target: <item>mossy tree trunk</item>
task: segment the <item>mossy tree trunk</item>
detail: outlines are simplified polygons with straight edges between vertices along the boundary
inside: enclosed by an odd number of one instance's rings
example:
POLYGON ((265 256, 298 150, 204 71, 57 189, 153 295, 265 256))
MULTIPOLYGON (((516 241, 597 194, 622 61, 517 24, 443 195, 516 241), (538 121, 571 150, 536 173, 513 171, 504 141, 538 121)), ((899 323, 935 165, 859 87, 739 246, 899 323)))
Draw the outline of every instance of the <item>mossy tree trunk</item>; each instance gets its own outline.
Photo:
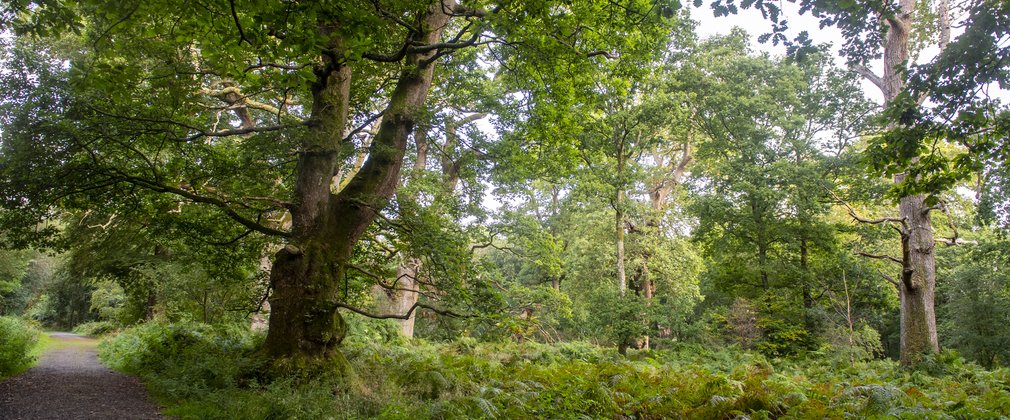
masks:
MULTIPOLYGON (((395 192, 408 138, 420 116, 432 81, 435 50, 407 54, 399 77, 370 148, 368 159, 343 189, 335 193, 330 188, 338 167, 339 151, 347 131, 353 61, 345 59, 337 26, 323 25, 321 30, 333 40, 314 69, 316 79, 312 86, 312 100, 310 132, 303 141, 296 172, 295 202, 291 209, 292 229, 288 244, 275 255, 270 281, 274 292, 270 298, 271 314, 265 346, 266 353, 274 359, 327 357, 334 355, 346 332, 346 326, 338 311, 348 268, 355 244, 395 192)), ((450 17, 437 1, 427 12, 420 31, 411 40, 418 45, 430 45, 438 41, 450 17)))

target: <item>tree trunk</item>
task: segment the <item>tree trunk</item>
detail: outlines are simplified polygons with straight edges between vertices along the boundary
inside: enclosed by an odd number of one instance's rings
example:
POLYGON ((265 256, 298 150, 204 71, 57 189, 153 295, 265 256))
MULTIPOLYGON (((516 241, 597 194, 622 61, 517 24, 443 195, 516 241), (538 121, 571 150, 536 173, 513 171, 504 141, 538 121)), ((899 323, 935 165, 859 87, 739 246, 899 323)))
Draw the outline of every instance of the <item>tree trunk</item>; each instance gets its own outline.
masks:
MULTIPOLYGON (((389 288, 377 284, 373 288, 373 295, 376 299, 378 308, 382 313, 397 314, 405 314, 418 301, 419 295, 416 290, 419 286, 416 278, 421 262, 418 258, 406 257, 397 266, 396 277, 389 288)), ((409 318, 396 320, 404 337, 412 338, 414 333, 415 317, 416 311, 409 318)))
MULTIPOLYGON (((350 62, 345 62, 338 27, 323 25, 322 32, 333 40, 314 69, 316 80, 313 84, 310 132, 303 140, 298 159, 292 216, 292 229, 288 245, 276 253, 270 280, 275 293, 270 297, 271 313, 265 350, 269 357, 303 359, 336 356, 338 347, 346 333, 346 325, 338 311, 348 268, 355 244, 395 192, 408 138, 421 114, 431 83, 435 64, 426 62, 435 51, 407 54, 403 68, 370 149, 369 158, 344 188, 335 194, 331 192, 332 179, 337 174, 338 152, 347 129, 351 77, 350 62)), ((438 41, 450 18, 436 1, 428 10, 420 31, 411 41, 426 46, 438 41)))
MULTIPOLYGON (((900 217, 904 218, 905 224, 902 234, 903 262, 903 271, 899 288, 901 305, 900 318, 900 358, 902 365, 916 364, 924 353, 939 352, 934 306, 936 276, 935 263, 935 244, 929 212, 922 195, 901 197, 899 204, 900 217)), ((885 106, 890 104, 905 87, 905 71, 909 57, 909 37, 912 26, 916 0, 901 0, 899 13, 887 19, 888 29, 884 47, 884 75, 881 88, 885 101, 885 106)), ((894 176, 895 184, 904 181, 904 174, 894 176)))
POLYGON ((907 221, 902 240, 904 270, 901 277, 900 288, 901 309, 900 314, 900 359, 902 364, 907 365, 917 364, 925 353, 937 353, 939 349, 934 304, 936 279, 935 262, 935 242, 928 207, 924 205, 922 195, 901 198, 900 204, 900 215, 907 221))
POLYGON ((617 195, 615 207, 615 231, 616 253, 616 265, 619 295, 623 297, 626 293, 627 283, 625 265, 625 216, 623 207, 624 203, 624 190, 619 188, 617 195))

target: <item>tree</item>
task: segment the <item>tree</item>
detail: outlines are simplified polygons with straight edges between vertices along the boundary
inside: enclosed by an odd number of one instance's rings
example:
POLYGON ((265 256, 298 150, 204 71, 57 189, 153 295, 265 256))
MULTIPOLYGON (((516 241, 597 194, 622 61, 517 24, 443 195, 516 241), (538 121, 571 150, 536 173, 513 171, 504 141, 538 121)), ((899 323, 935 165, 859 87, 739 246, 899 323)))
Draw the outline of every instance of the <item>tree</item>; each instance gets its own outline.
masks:
MULTIPOLYGON (((29 111, 20 102, 7 108, 15 123, 4 135, 9 157, 17 157, 13 150, 35 144, 53 156, 51 183, 26 192, 16 181, 29 175, 27 167, 6 166, 3 188, 8 207, 44 214, 54 206, 106 205, 137 189, 176 196, 184 202, 213 207, 249 231, 275 237, 285 245, 275 256, 271 273, 271 319, 264 350, 272 357, 306 360, 336 356, 346 329, 338 308, 352 308, 340 298, 356 244, 396 191, 408 141, 423 116, 434 73, 444 57, 460 50, 487 46, 488 61, 497 61, 516 78, 561 69, 590 78, 596 65, 621 51, 665 36, 662 23, 670 7, 642 0, 619 4, 599 1, 564 3, 483 2, 459 4, 454 1, 201 3, 167 0, 132 3, 130 7, 99 1, 81 1, 62 4, 16 2, 3 8, 4 26, 23 36, 45 37, 69 30, 82 33, 84 47, 70 58, 69 84, 47 107, 29 111), (366 159, 345 185, 334 185, 334 178, 351 158, 349 138, 381 117, 366 159), (289 213, 291 230, 273 227, 265 220, 289 213), (86 200, 97 191, 106 194, 101 200, 86 200)), ((541 85, 529 103, 551 102, 554 110, 564 113, 584 80, 561 79, 547 72, 533 79, 541 85)), ((36 88, 32 79, 24 78, 22 92, 36 88)))
POLYGON ((834 189, 839 156, 831 156, 832 149, 842 148, 857 132, 870 105, 859 93, 854 76, 832 66, 824 54, 811 54, 802 62, 751 55, 746 49, 746 37, 739 33, 708 41, 693 63, 701 140, 697 146, 691 212, 699 219, 695 234, 709 262, 705 275, 712 285, 710 299, 728 304, 730 299, 743 297, 752 300, 762 312, 758 322, 767 335, 758 348, 777 355, 810 345, 822 326, 818 301, 835 287, 839 264, 837 228, 828 217, 830 210, 828 192, 834 189))

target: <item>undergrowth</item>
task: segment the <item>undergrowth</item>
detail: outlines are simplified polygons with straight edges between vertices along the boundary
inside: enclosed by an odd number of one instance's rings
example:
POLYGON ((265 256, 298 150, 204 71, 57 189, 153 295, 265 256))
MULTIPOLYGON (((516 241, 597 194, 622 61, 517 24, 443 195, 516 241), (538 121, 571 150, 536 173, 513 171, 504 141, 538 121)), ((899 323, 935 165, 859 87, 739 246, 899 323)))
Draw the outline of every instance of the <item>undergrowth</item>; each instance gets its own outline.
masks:
POLYGON ((116 324, 108 321, 91 321, 75 326, 72 332, 79 335, 94 337, 100 337, 115 332, 117 328, 116 324))
POLYGON ((0 379, 17 374, 29 368, 36 360, 39 352, 37 347, 41 333, 35 325, 16 317, 0 316, 0 379))
POLYGON ((102 358, 114 368, 141 375, 169 408, 168 414, 185 419, 241 418, 258 419, 293 418, 606 418, 811 418, 876 417, 917 418, 999 418, 1010 411, 1010 370, 985 370, 948 352, 932 357, 918 370, 903 369, 890 360, 854 363, 829 354, 813 354, 800 359, 773 359, 732 348, 714 350, 688 345, 662 352, 631 352, 627 357, 587 343, 537 344, 483 343, 468 339, 438 344, 417 341, 407 344, 374 340, 350 340, 344 350, 354 372, 343 378, 306 378, 293 375, 267 380, 258 374, 265 363, 254 355, 261 338, 239 329, 190 324, 149 324, 128 330, 100 346, 102 358))

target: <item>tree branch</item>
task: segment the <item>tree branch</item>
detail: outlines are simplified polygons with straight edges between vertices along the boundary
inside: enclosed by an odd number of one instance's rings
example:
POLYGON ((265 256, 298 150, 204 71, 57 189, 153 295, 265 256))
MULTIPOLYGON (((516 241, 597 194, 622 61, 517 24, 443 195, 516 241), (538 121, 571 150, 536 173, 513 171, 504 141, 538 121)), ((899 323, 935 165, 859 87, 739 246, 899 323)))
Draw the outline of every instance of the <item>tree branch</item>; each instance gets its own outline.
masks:
POLYGON ((204 137, 224 137, 249 134, 256 133, 278 131, 309 125, 308 121, 296 124, 291 124, 268 126, 259 126, 226 130, 218 131, 203 131, 201 132, 182 139, 183 141, 188 142, 204 137))
POLYGON ((203 203, 213 205, 219 208, 228 216, 249 229, 268 235, 284 237, 290 237, 290 233, 288 232, 267 227, 241 215, 228 205, 226 201, 215 198, 198 195, 183 189, 162 184, 149 180, 138 177, 123 174, 123 180, 130 183, 156 192, 171 193, 188 199, 194 202, 203 203))
POLYGON ((229 0, 231 12, 234 21, 240 35, 240 38, 238 42, 239 46, 244 41, 251 46, 253 45, 251 41, 248 40, 245 34, 238 17, 235 5, 234 0, 229 0))
POLYGON ((895 263, 903 267, 905 266, 902 261, 894 257, 887 255, 882 255, 872 254, 860 251, 858 251, 854 254, 861 256, 874 259, 887 260, 895 263))
POLYGON ((410 318, 415 310, 419 308, 427 309, 437 314, 447 316, 462 318, 472 318, 474 315, 468 315, 458 314, 448 310, 444 310, 419 302, 414 303, 405 314, 374 314, 346 304, 339 302, 335 304, 338 307, 346 309, 369 318, 378 319, 400 319, 405 320, 410 318))
POLYGON ((900 288, 900 286, 897 280, 896 280, 892 277, 884 273, 878 269, 877 271, 879 275, 883 277, 883 278, 894 286, 900 288))
POLYGON ((877 87, 882 90, 884 90, 884 86, 883 79, 879 76, 872 72, 870 69, 863 65, 855 65, 850 68, 851 70, 864 78, 872 83, 877 87))

